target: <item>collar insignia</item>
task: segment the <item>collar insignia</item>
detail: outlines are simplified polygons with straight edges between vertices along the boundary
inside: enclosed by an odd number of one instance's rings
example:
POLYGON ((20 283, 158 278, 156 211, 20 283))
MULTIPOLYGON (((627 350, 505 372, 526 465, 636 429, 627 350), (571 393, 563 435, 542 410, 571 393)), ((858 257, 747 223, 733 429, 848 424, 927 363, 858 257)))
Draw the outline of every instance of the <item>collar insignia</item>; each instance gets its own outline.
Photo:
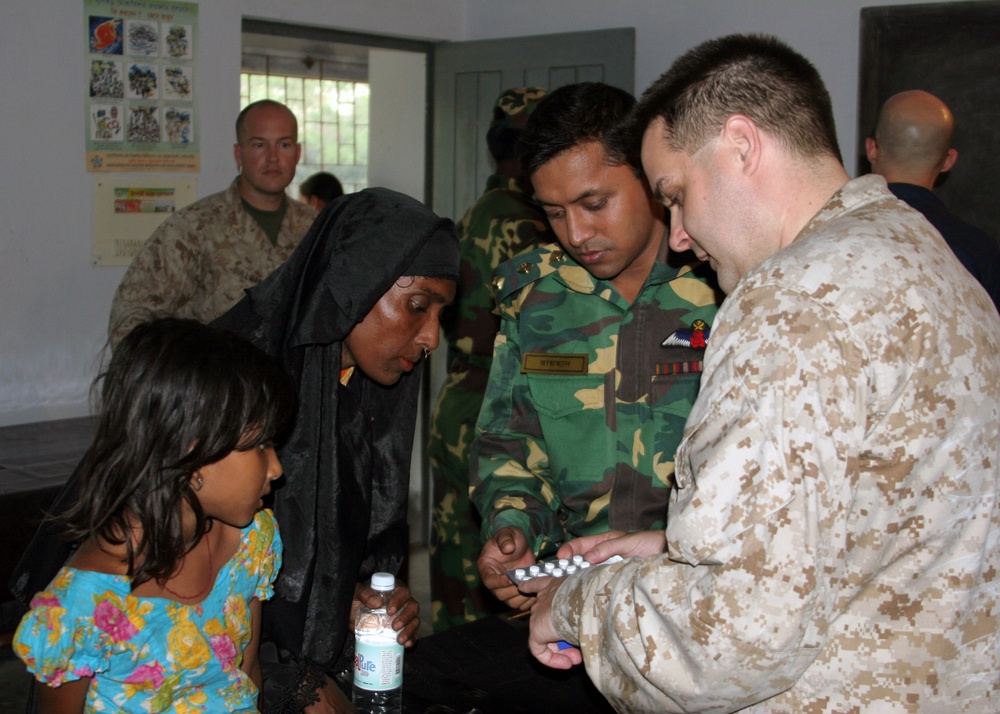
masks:
POLYGON ((693 322, 690 328, 682 328, 672 333, 665 339, 661 343, 661 347, 679 346, 691 348, 701 349, 705 348, 710 335, 711 329, 704 320, 698 319, 693 322))

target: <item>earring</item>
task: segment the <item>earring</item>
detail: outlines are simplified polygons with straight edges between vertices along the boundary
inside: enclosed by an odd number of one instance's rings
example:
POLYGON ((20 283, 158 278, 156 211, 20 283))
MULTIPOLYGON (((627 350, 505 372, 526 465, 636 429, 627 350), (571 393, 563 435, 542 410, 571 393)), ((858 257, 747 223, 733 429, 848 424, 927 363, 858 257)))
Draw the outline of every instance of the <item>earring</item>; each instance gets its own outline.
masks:
POLYGON ((203 478, 201 476, 197 476, 195 480, 196 485, 195 490, 199 492, 202 488, 204 484, 203 478))
POLYGON ((423 353, 423 357, 425 360, 429 357, 430 353, 430 351, 427 347, 423 347, 422 349, 423 353))

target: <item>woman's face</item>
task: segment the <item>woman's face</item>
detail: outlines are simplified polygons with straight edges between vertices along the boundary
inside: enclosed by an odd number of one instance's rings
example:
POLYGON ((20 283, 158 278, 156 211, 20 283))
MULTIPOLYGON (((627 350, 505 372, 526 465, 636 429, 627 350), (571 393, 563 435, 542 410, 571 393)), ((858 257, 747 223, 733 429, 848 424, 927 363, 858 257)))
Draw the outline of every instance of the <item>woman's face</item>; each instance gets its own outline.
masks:
POLYGON ((439 319, 441 310, 455 299, 456 281, 449 279, 404 276, 398 279, 343 341, 342 367, 356 366, 375 382, 387 386, 395 384, 404 373, 410 372, 423 355, 424 349, 433 350, 439 343, 439 319))

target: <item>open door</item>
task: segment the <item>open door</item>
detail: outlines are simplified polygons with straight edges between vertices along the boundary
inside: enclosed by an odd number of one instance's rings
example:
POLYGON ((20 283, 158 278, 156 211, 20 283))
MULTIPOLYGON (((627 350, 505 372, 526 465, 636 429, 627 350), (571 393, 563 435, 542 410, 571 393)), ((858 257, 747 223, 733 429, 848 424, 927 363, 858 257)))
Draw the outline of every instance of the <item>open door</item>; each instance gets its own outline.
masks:
POLYGON ((601 81, 634 93, 634 28, 618 29, 440 44, 435 47, 433 79, 433 168, 432 209, 440 215, 458 220, 479 196, 492 169, 485 141, 494 102, 501 92, 511 87, 536 86, 551 90, 568 84, 585 81, 601 81))

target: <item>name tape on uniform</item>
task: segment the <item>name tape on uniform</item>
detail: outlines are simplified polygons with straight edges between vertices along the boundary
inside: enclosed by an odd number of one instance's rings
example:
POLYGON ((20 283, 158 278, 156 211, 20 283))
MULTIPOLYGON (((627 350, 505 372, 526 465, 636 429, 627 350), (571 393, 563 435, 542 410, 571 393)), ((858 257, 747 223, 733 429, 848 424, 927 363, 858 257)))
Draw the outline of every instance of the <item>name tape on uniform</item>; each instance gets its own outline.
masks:
POLYGON ((530 352, 522 355, 521 373, 546 374, 562 374, 583 375, 588 373, 589 358, 587 354, 554 354, 530 352))

